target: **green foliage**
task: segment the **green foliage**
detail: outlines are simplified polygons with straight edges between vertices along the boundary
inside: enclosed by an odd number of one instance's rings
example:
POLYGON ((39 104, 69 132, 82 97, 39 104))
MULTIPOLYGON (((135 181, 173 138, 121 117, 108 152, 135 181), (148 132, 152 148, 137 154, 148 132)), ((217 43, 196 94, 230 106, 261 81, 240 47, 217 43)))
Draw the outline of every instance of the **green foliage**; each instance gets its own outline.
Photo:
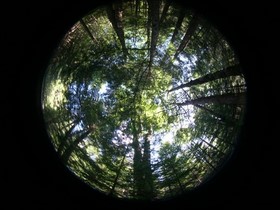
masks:
POLYGON ((180 128, 176 133, 175 137, 175 141, 178 142, 182 143, 180 144, 188 142, 190 139, 190 133, 189 128, 180 128))

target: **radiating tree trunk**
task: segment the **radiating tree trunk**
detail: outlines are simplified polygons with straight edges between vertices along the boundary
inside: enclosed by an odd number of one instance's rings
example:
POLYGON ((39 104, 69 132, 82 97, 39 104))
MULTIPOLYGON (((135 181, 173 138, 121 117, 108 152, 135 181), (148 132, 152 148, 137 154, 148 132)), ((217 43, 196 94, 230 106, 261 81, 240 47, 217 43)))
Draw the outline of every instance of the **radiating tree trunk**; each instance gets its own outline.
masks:
POLYGON ((170 92, 186 87, 190 87, 196 85, 202 84, 215 80, 223 78, 226 78, 230 76, 235 76, 240 75, 242 74, 240 65, 239 64, 237 65, 228 67, 222 70, 211 73, 203 76, 197 79, 191 81, 187 83, 183 84, 168 91, 169 92, 170 92))
POLYGON ((153 61, 155 54, 157 42, 158 37, 159 33, 159 10, 160 4, 159 0, 148 0, 149 9, 151 12, 152 30, 151 44, 150 51, 149 69, 149 73, 150 72, 153 62, 153 61))
POLYGON ((176 24, 175 29, 174 29, 172 37, 170 42, 173 43, 174 43, 176 37, 180 29, 184 19, 185 15, 186 12, 184 8, 182 7, 180 10, 176 24))
POLYGON ((149 199, 153 198, 153 179, 151 165, 151 154, 150 145, 151 133, 149 130, 149 133, 145 135, 144 140, 144 146, 143 159, 143 163, 142 163, 144 167, 143 169, 144 179, 144 193, 146 198, 149 199))
POLYGON ((80 22, 86 32, 89 36, 93 42, 95 44, 99 42, 97 40, 91 32, 89 28, 87 26, 83 19, 81 19, 80 22))
POLYGON ((232 119, 229 119, 229 117, 224 116, 212 110, 207 108, 207 107, 199 105, 200 104, 195 104, 197 105, 193 105, 201 109, 206 111, 207 112, 211 115, 217 118, 219 122, 224 124, 226 125, 235 126, 237 122, 232 119))
MULTIPOLYGON (((150 48, 151 36, 151 31, 152 17, 152 13, 150 5, 149 7, 148 4, 145 4, 146 6, 147 8, 148 6, 148 11, 147 26, 146 24, 147 30, 147 48, 150 48)), ((145 3, 146 3, 146 1, 144 1, 145 3)))
POLYGON ((168 10, 171 4, 171 1, 166 1, 165 5, 164 6, 163 10, 160 17, 159 24, 159 26, 160 28, 163 22, 166 17, 168 10))
POLYGON ((138 17, 138 13, 140 8, 140 0, 135 0, 135 17, 137 18, 138 17))
POLYGON ((75 127, 76 127, 80 120, 78 119, 75 120, 75 122, 74 120, 72 125, 69 129, 65 134, 63 138, 59 141, 61 142, 57 150, 58 154, 62 154, 63 149, 64 149, 68 142, 68 140, 75 127))
POLYGON ((201 138, 200 136, 199 139, 210 147, 214 149, 219 153, 220 153, 224 155, 226 155, 226 154, 215 146, 201 138))
POLYGON ((144 184, 143 176, 142 155, 141 148, 139 143, 137 127, 136 123, 133 119, 132 122, 133 138, 132 147, 134 151, 133 164, 133 174, 136 196, 143 197, 143 182, 144 184))
POLYGON ((113 5, 109 5, 107 8, 107 14, 108 18, 112 24, 113 27, 117 35, 122 47, 122 51, 123 51, 125 58, 128 54, 128 53, 125 42, 123 24, 122 19, 122 15, 123 11, 122 4, 120 0, 116 1, 113 5))
POLYGON ((175 175, 176 180, 178 183, 179 187, 182 192, 184 192, 184 188, 181 182, 179 177, 178 176, 177 172, 174 166, 175 165, 171 165, 172 170, 174 175, 175 175))
POLYGON ((199 147, 198 149, 197 147, 197 150, 199 157, 203 159, 215 172, 217 170, 215 166, 211 163, 210 162, 206 157, 205 151, 201 149, 203 148, 199 147))
POLYGON ((204 106, 202 106, 198 104, 194 105, 194 106, 199 108, 203 110, 216 117, 222 120, 223 121, 225 121, 225 117, 218 113, 217 113, 210 109, 204 106))
POLYGON ((127 146, 121 161, 120 165, 116 174, 116 176, 112 187, 110 192, 111 196, 113 194, 118 181, 119 177, 121 173, 122 168, 123 168, 125 158, 128 150, 128 146, 127 146))
POLYGON ((143 153, 142 155, 142 147, 140 146, 139 139, 139 134, 141 131, 140 125, 142 120, 138 119, 139 123, 132 119, 132 126, 133 140, 132 147, 134 151, 133 164, 133 173, 136 197, 147 200, 148 199, 152 199, 153 195, 153 179, 151 165, 151 154, 150 145, 151 131, 150 131, 144 136, 143 153))
MULTIPOLYGON (((173 30, 173 34, 169 45, 174 43, 176 37, 180 29, 182 24, 185 17, 185 12, 186 12, 184 8, 182 7, 180 10, 174 31, 173 30)), ((162 60, 161 59, 161 63, 163 66, 168 58, 169 54, 168 55, 168 50, 167 50, 162 60)))
MULTIPOLYGON (((235 147, 235 145, 231 140, 230 138, 222 138, 218 135, 221 133, 221 128, 218 127, 214 133, 215 134, 211 135, 212 137, 210 141, 211 144, 216 138, 219 142, 222 142, 229 146, 230 147, 235 147)), ((225 128, 223 129, 227 129, 229 128, 225 128)), ((223 136, 225 136, 224 134, 223 136)))
POLYGON ((89 130, 86 131, 82 134, 79 136, 77 136, 75 140, 70 145, 64 152, 61 157, 62 157, 62 159, 66 162, 68 162, 70 157, 72 153, 78 145, 79 143, 83 141, 83 139, 85 139, 91 131, 89 130))
POLYGON ((244 93, 241 93, 237 94, 226 94, 222 95, 208 96, 200 98, 187 101, 186 101, 182 103, 174 103, 179 106, 192 105, 200 105, 213 103, 218 104, 232 104, 230 105, 237 104, 242 104, 242 105, 246 103, 246 94, 244 93))
POLYGON ((189 42, 191 38, 194 34, 198 26, 199 20, 198 15, 194 14, 188 26, 188 28, 178 48, 175 53, 174 58, 175 59, 176 59, 178 55, 182 52, 189 42))

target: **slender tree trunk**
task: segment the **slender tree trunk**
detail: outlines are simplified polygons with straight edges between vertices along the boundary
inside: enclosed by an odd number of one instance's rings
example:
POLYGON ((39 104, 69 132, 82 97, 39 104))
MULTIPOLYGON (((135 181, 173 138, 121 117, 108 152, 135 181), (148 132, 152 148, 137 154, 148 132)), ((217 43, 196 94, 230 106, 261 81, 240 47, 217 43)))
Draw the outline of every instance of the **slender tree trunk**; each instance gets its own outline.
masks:
POLYGON ((174 165, 171 165, 173 172, 175 176, 176 180, 177 181, 182 192, 184 192, 184 189, 179 177, 178 176, 176 169, 175 170, 174 165))
POLYGON ((204 97, 187 101, 186 101, 182 103, 174 103, 179 106, 192 105, 200 105, 213 103, 216 104, 229 104, 231 105, 236 104, 240 104, 244 105, 246 102, 246 95, 245 93, 233 94, 230 93, 230 94, 219 95, 211 96, 204 97))
POLYGON ((119 177, 121 173, 122 167, 123 167, 125 158, 128 150, 128 146, 127 145, 126 150, 121 161, 120 165, 116 174, 116 176, 112 187, 110 192, 111 196, 113 194, 118 181, 119 177))
POLYGON ((206 111, 213 116, 217 118, 217 119, 221 124, 233 126, 236 125, 237 122, 233 120, 228 118, 228 117, 220 115, 222 114, 217 113, 212 110, 209 109, 204 106, 202 106, 198 104, 197 105, 193 105, 201 109, 206 111))
POLYGON ((87 26, 83 19, 81 19, 80 22, 86 32, 89 36, 95 45, 95 43, 99 43, 98 42, 97 40, 91 32, 89 28, 87 26))
POLYGON ((216 170, 216 169, 209 161, 205 156, 205 153, 201 148, 200 146, 197 150, 198 150, 200 158, 202 158, 215 172, 216 170))
POLYGON ((176 24, 175 29, 174 29, 172 37, 170 42, 173 43, 174 43, 176 37, 180 29, 182 24, 185 17, 185 12, 186 12, 184 8, 182 7, 180 10, 176 24))
MULTIPOLYGON (((180 10, 179 15, 178 13, 178 17, 175 28, 173 32, 173 34, 169 45, 174 43, 176 37, 180 29, 182 24, 185 17, 185 9, 182 7, 180 10)), ((169 56, 168 51, 167 51, 164 56, 161 62, 162 65, 164 65, 169 56)))
POLYGON ((215 167, 211 162, 210 164, 209 158, 213 163, 213 160, 215 165, 215 161, 217 163, 219 163, 221 159, 222 158, 226 157, 227 154, 223 153, 220 151, 219 152, 219 154, 222 154, 222 156, 219 156, 217 155, 218 153, 214 153, 210 154, 205 149, 200 146, 199 150, 203 153, 201 154, 203 157, 203 158, 207 163, 208 164, 215 170, 217 170, 217 166, 218 168, 217 164, 215 167))
POLYGON ((188 26, 188 28, 185 34, 183 39, 180 44, 176 52, 175 51, 174 59, 176 59, 178 55, 182 52, 189 42, 191 38, 194 34, 198 26, 199 20, 198 15, 194 14, 188 26))
POLYGON ((211 143, 216 139, 218 139, 219 142, 222 142, 231 147, 234 147, 235 145, 233 142, 232 143, 230 138, 222 138, 217 135, 220 133, 221 133, 221 129, 219 128, 217 128, 214 134, 213 134, 211 139, 210 142, 211 143))
POLYGON ((80 120, 78 119, 76 119, 73 123, 73 124, 65 134, 63 138, 62 137, 61 142, 57 150, 58 154, 62 154, 62 150, 64 149, 67 144, 68 139, 73 131, 75 127, 76 127, 80 120))
POLYGON ((227 67, 227 68, 213 73, 207 74, 197 79, 191 81, 187 83, 183 84, 168 91, 169 92, 170 92, 186 87, 190 87, 196 85, 202 84, 215 80, 228 77, 231 76, 235 76, 240 75, 242 74, 240 65, 238 63, 238 65, 227 67))
POLYGON ((159 0, 148 0, 149 10, 151 11, 152 31, 151 43, 150 52, 149 68, 149 72, 150 72, 153 61, 155 54, 157 42, 158 37, 159 33, 159 10, 160 4, 159 0))
POLYGON ((109 5, 107 8, 107 14, 108 18, 112 24, 113 27, 117 35, 122 47, 122 51, 123 51, 125 58, 128 54, 128 52, 125 44, 124 31, 123 29, 122 14, 123 13, 122 4, 120 0, 118 1, 112 5, 109 5))
POLYGON ((62 157, 62 159, 66 162, 68 162, 70 157, 72 153, 81 141, 88 136, 88 134, 92 131, 88 130, 82 134, 75 139, 73 143, 72 141, 72 145, 71 143, 70 145, 64 152, 61 157, 62 157))
POLYGON ((140 4, 139 0, 135 0, 135 16, 137 19, 140 6, 139 8, 140 5, 139 2, 140 4))
POLYGON ((210 114, 220 119, 224 122, 225 121, 225 117, 221 115, 220 114, 213 111, 214 110, 209 109, 204 106, 202 106, 198 104, 196 105, 194 105, 194 106, 206 111, 210 114))
POLYGON ((144 180, 143 179, 143 175, 142 156, 141 149, 138 138, 138 133, 136 125, 136 123, 133 119, 132 122, 133 138, 132 147, 134 151, 133 164, 133 171, 134 183, 137 197, 143 197, 143 184, 144 180))
POLYGON ((144 193, 146 198, 149 199, 153 198, 153 179, 151 165, 151 154, 150 145, 151 133, 149 130, 149 133, 145 135, 144 140, 144 146, 143 159, 143 163, 142 163, 144 167, 143 169, 144 177, 144 193))
POLYGON ((163 10, 161 14, 159 22, 159 23, 160 28, 163 22, 166 17, 168 10, 171 4, 171 1, 166 1, 166 2, 164 6, 163 10))
MULTIPOLYGON (((147 26, 147 48, 150 48, 151 36, 151 31, 152 17, 152 13, 150 5, 149 7, 148 4, 145 4, 148 9, 147 8, 148 12, 147 24, 146 28, 147 26)), ((147 2, 145 1, 144 1, 145 3, 147 2)))
POLYGON ((200 137, 199 138, 199 139, 210 147, 214 149, 218 152, 224 155, 227 155, 222 151, 217 148, 217 147, 206 141, 200 137))

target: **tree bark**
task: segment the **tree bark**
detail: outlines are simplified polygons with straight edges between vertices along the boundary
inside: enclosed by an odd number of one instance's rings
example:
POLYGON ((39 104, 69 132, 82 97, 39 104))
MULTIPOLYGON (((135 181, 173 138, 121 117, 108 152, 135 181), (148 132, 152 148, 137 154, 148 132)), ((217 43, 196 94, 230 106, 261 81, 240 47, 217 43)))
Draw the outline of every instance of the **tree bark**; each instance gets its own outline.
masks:
POLYGON ((136 124, 135 120, 132 120, 132 128, 133 138, 132 147, 134 151, 133 164, 133 175, 135 188, 136 194, 139 197, 143 197, 143 181, 142 156, 141 149, 139 144, 137 127, 136 124))
POLYGON ((182 7, 180 10, 176 24, 175 29, 174 29, 172 37, 170 42, 173 43, 174 43, 176 37, 180 29, 184 19, 185 15, 185 9, 182 7))
POLYGON ((63 150, 67 143, 67 140, 70 136, 74 129, 79 123, 80 120, 79 119, 75 119, 77 120, 73 121, 73 125, 70 128, 65 134, 63 138, 60 140, 61 142, 57 150, 58 154, 62 154, 62 150, 63 150))
POLYGON ((159 33, 159 9, 160 3, 159 5, 159 0, 148 0, 149 9, 151 12, 152 31, 151 43, 150 52, 149 68, 149 72, 150 72, 153 62, 153 61, 155 54, 157 42, 158 37, 159 33))
MULTIPOLYGON (((180 29, 182 24, 185 17, 185 9, 183 8, 181 8, 179 13, 175 28, 173 32, 173 34, 169 45, 173 43, 174 43, 176 37, 180 29)), ((168 56, 168 52, 166 52, 161 62, 162 65, 164 65, 166 61, 167 60, 169 55, 168 56)))
POLYGON ((179 177, 178 176, 177 171, 175 169, 174 165, 171 165, 171 167, 175 176, 176 180, 177 181, 180 188, 181 192, 184 192, 184 189, 179 177))
POLYGON ((171 4, 171 1, 166 1, 165 5, 164 6, 163 10, 160 17, 159 23, 159 27, 160 27, 164 20, 167 14, 169 8, 171 4))
POLYGON ((109 5, 107 8, 107 14, 108 18, 112 24, 113 27, 116 33, 121 44, 123 53, 125 57, 129 54, 128 53, 125 42, 123 26, 122 17, 122 11, 123 13, 122 5, 121 1, 118 1, 112 5, 109 5))
POLYGON ((61 157, 62 157, 62 159, 66 162, 68 162, 71 155, 74 150, 83 139, 86 138, 91 131, 89 130, 87 130, 87 131, 76 138, 72 144, 70 144, 70 145, 64 152, 61 157))
POLYGON ((221 115, 218 113, 214 112, 214 111, 203 106, 196 104, 198 105, 193 105, 203 110, 208 112, 210 114, 220 119, 222 120, 220 121, 225 121, 225 117, 221 115))
POLYGON ((136 0, 135 3, 135 17, 138 18, 138 14, 140 7, 140 0, 136 0))
POLYGON ((198 26, 199 20, 199 19, 197 14, 194 14, 188 26, 188 28, 178 48, 175 53, 174 58, 175 60, 177 57, 184 49, 188 44, 191 38, 194 34, 198 26))
POLYGON ((241 93, 237 94, 229 94, 210 96, 204 97, 187 101, 186 101, 182 103, 174 103, 179 106, 192 105, 200 105, 212 103, 219 104, 228 104, 232 105, 235 104, 239 104, 243 105, 246 104, 246 94, 244 93, 241 93))
MULTIPOLYGON (((151 31, 150 28, 151 30, 152 18, 152 13, 150 5, 149 7, 148 4, 145 4, 148 9, 147 8, 148 12, 147 27, 146 25, 147 29, 147 48, 150 48, 150 44, 151 40, 150 41, 151 37, 150 39, 151 35, 151 31)), ((147 2, 145 1, 144 1, 145 3, 147 2)))
POLYGON ((214 111, 207 108, 203 106, 196 104, 198 105, 193 105, 201 109, 206 111, 213 116, 215 116, 219 122, 224 124, 225 125, 235 126, 236 125, 236 121, 232 120, 234 119, 229 119, 229 117, 227 117, 215 112, 214 111))
POLYGON ((89 28, 87 26, 83 19, 81 19, 80 22, 86 32, 89 36, 95 45, 96 42, 97 44, 98 42, 91 32, 89 28))
POLYGON ((224 155, 226 155, 226 154, 215 146, 201 138, 200 136, 199 138, 200 140, 205 143, 210 147, 214 149, 218 152, 224 155))
POLYGON ((144 167, 143 169, 144 179, 144 194, 147 200, 153 198, 153 181, 151 165, 151 156, 150 143, 151 133, 149 130, 149 133, 145 135, 144 140, 144 149, 142 163, 144 167))
POLYGON ((120 165, 116 174, 116 176, 112 187, 110 192, 111 196, 113 194, 118 181, 118 179, 121 173, 121 170, 124 164, 124 159, 125 161, 126 154, 128 150, 128 146, 127 145, 126 150, 121 161, 120 165))
POLYGON ((237 65, 228 67, 222 70, 214 72, 214 73, 207 74, 197 79, 193 80, 190 81, 190 82, 183 84, 168 91, 169 92, 170 92, 186 87, 190 87, 196 85, 202 84, 215 80, 228 77, 231 76, 235 76, 240 75, 242 74, 240 65, 239 64, 237 65))
POLYGON ((202 147, 197 148, 198 155, 201 157, 199 158, 202 158, 215 172, 217 170, 216 167, 213 166, 210 162, 205 156, 206 156, 205 153, 205 151, 200 148, 202 147))

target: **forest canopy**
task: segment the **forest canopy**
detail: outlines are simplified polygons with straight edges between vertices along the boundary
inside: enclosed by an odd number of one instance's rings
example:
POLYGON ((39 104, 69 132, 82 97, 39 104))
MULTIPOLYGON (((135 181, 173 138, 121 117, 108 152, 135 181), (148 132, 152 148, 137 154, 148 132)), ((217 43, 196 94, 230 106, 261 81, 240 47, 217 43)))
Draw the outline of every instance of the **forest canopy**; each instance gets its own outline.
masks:
POLYGON ((96 9, 76 22, 62 40, 51 58, 44 78, 42 96, 42 107, 47 130, 54 148, 61 158, 62 162, 78 177, 94 189, 111 196, 122 198, 146 200, 155 200, 173 197, 191 190, 204 183, 218 171, 232 155, 236 146, 239 132, 242 126, 246 102, 246 84, 240 63, 232 48, 219 31, 196 12, 168 1, 160 0, 117 0, 112 3, 96 9))

